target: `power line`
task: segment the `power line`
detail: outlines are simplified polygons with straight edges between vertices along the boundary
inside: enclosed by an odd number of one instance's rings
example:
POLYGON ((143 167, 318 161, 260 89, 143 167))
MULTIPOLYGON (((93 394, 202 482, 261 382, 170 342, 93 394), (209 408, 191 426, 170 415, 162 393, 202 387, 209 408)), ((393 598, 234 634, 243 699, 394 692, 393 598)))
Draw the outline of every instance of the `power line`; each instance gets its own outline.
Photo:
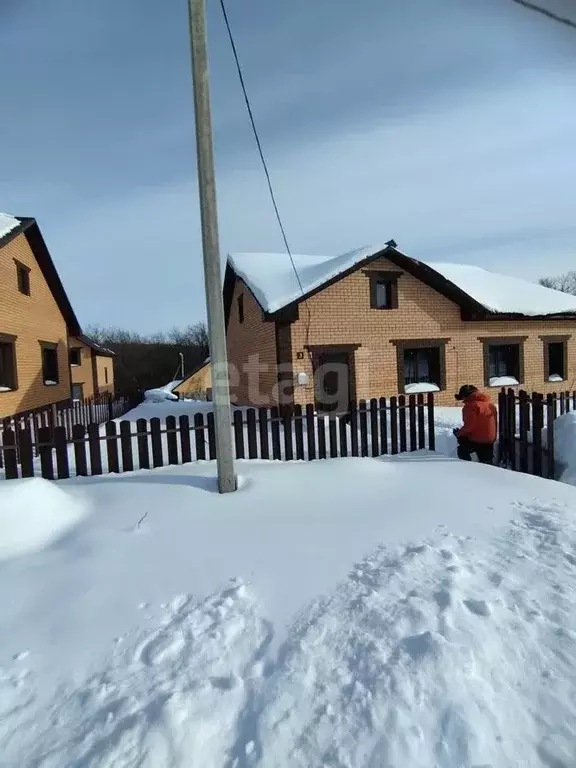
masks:
POLYGON ((576 21, 570 19, 559 15, 528 0, 511 0, 514 2, 531 10, 539 13, 553 20, 561 23, 572 28, 576 29, 576 21))
POLYGON ((241 66, 234 38, 229 21, 224 0, 219 0, 232 49, 239 78, 257 147, 264 170, 268 186, 270 196, 286 250, 291 262, 300 289, 303 296, 305 296, 305 291, 300 278, 288 241, 276 199, 270 175, 265 158, 247 91, 241 66))

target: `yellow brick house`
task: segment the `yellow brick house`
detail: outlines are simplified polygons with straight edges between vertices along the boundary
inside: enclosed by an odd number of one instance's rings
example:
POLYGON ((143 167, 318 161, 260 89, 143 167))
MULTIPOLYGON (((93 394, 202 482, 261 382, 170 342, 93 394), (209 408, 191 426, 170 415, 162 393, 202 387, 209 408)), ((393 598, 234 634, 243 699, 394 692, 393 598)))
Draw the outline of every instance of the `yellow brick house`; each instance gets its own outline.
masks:
POLYGON ((404 394, 434 392, 438 405, 455 405, 454 393, 467 382, 487 389, 495 399, 502 385, 545 393, 576 388, 576 298, 530 282, 467 265, 424 262, 402 253, 392 240, 383 247, 361 249, 333 257, 294 256, 295 271, 287 254, 234 254, 228 257, 224 286, 224 292, 231 393, 235 404, 260 406, 316 403, 318 409, 346 408, 349 401, 404 394))
MULTIPOLYGON (((32 218, 20 218, 0 213, 0 418, 70 400, 72 396, 72 381, 70 361, 72 339, 83 340, 82 330, 62 283, 36 220, 32 218)), ((97 355, 96 369, 106 371, 113 388, 113 373, 109 351, 97 355), (109 361, 102 365, 101 358, 109 361)))

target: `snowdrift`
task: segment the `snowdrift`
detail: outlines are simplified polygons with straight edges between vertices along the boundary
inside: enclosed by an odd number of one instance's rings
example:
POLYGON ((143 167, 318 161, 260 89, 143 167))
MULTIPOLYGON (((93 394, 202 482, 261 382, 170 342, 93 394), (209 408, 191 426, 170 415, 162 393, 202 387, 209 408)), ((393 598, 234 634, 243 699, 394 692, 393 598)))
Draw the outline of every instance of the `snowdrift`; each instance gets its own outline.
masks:
POLYGON ((61 487, 40 478, 33 478, 14 482, 0 482, 0 561, 36 552, 43 549, 59 538, 78 523, 90 510, 86 502, 72 496, 61 487))

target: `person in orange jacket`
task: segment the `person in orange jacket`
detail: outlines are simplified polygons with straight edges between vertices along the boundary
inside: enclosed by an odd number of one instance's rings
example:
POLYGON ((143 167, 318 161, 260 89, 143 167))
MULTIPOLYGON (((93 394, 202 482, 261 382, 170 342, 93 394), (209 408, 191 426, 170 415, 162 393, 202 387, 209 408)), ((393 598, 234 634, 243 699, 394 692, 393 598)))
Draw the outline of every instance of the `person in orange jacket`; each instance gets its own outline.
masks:
POLYGON ((475 453, 480 463, 492 464, 494 460, 494 446, 497 436, 497 410, 486 393, 479 391, 474 385, 463 385, 455 396, 457 400, 463 402, 463 426, 453 431, 458 440, 458 457, 463 460, 471 461, 471 456, 475 453))

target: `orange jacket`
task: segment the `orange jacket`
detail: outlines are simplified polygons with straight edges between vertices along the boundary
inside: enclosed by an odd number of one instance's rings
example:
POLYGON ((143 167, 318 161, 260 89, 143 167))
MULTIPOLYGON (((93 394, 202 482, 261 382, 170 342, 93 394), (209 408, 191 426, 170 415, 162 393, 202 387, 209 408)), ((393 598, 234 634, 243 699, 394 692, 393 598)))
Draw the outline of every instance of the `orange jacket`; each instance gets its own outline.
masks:
POLYGON ((487 444, 495 442, 497 435, 497 410, 486 393, 477 391, 465 399, 463 409, 463 425, 458 434, 459 437, 465 437, 474 442, 483 444, 487 444))

